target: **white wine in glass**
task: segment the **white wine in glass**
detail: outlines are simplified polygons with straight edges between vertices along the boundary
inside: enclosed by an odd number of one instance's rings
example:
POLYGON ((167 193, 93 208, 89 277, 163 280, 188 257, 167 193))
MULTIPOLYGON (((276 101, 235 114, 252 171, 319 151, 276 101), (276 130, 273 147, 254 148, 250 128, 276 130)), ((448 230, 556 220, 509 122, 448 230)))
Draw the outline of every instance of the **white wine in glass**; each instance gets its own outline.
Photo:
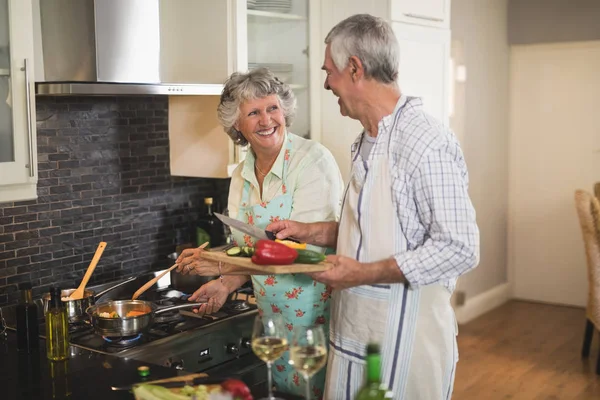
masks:
POLYGON ((280 314, 275 314, 271 315, 256 315, 252 337, 252 348, 254 353, 267 364, 268 372, 268 397, 259 400, 283 400, 273 396, 272 389, 272 365, 274 361, 278 359, 287 351, 288 343, 288 339, 287 332, 283 318, 280 314))
POLYGON ((316 373, 323 368, 327 361, 327 352, 325 335, 321 325, 316 326, 302 327, 295 327, 293 337, 290 349, 290 363, 298 372, 302 374, 306 382, 306 399, 310 400, 310 378, 316 373))
POLYGON ((288 345, 288 341, 286 338, 282 338, 265 336, 266 337, 259 337, 252 340, 252 348, 257 357, 266 362, 273 362, 280 358, 287 350, 288 345))

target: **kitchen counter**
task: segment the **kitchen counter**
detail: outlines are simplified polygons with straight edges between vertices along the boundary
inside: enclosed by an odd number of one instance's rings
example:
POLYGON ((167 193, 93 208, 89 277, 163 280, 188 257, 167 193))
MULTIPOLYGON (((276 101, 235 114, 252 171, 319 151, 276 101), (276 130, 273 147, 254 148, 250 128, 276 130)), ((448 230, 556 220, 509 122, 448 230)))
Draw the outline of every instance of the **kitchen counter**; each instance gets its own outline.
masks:
MULTIPOLYGON (((133 395, 127 391, 112 391, 111 386, 123 386, 139 382, 161 379, 185 374, 171 368, 145 363, 140 361, 107 355, 93 352, 73 346, 70 347, 70 358, 67 363, 67 372, 51 376, 51 362, 46 358, 45 341, 40 338, 40 351, 36 354, 23 354, 18 352, 16 348, 16 333, 8 330, 6 340, 0 335, 0 396, 1 400, 51 400, 70 399, 77 400, 81 399, 90 400, 133 400, 133 395), (143 365, 150 366, 150 375, 142 379, 137 372, 137 368, 143 365), (70 398, 64 395, 66 387, 71 393, 70 398)), ((278 397, 289 400, 302 399, 277 393, 278 397)), ((253 393, 255 398, 263 397, 265 393, 253 393)))
POLYGON ((133 400, 133 395, 126 391, 112 391, 110 386, 120 386, 143 381, 136 371, 139 366, 146 365, 150 366, 150 376, 145 380, 153 380, 176 376, 178 371, 170 368, 153 365, 130 359, 126 359, 92 352, 71 346, 71 356, 68 362, 67 373, 52 377, 51 373, 50 362, 46 357, 44 340, 40 340, 40 351, 36 354, 20 354, 16 348, 16 334, 9 331, 7 340, 0 338, 0 397, 4 400, 23 399, 40 400, 65 398, 64 393, 65 387, 69 387, 71 394, 70 399, 103 400, 133 400))

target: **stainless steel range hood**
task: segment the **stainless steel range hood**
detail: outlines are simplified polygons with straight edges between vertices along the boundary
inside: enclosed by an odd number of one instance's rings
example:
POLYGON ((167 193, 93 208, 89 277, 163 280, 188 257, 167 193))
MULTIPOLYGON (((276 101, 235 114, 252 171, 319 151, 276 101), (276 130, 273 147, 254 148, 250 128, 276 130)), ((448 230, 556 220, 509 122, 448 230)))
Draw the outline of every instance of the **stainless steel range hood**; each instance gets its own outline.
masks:
POLYGON ((236 40, 240 41, 240 29, 245 31, 246 24, 242 17, 246 1, 238 0, 34 0, 34 6, 36 91, 39 95, 217 95, 221 93, 223 83, 232 71, 247 68, 247 57, 237 51, 236 40))

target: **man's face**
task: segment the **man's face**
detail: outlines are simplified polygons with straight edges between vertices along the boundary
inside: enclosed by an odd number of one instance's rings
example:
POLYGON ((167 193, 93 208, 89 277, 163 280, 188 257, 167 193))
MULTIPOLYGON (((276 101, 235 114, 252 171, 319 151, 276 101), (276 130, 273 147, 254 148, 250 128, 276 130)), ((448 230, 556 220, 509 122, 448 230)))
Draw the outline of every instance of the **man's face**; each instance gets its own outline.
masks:
POLYGON ((332 91, 334 95, 338 97, 338 103, 340 107, 340 115, 353 117, 354 113, 352 111, 352 88, 353 84, 350 73, 350 67, 348 64, 341 72, 337 69, 331 57, 331 45, 327 44, 325 52, 325 59, 322 68, 326 73, 326 78, 324 84, 324 89, 332 91))

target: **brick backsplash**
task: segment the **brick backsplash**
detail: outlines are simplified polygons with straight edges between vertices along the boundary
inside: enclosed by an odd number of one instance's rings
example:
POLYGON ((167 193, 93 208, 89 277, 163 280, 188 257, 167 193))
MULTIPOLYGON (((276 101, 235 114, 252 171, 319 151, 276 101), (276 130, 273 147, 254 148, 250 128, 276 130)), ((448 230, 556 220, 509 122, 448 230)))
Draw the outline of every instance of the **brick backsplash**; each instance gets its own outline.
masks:
POLYGON ((101 283, 139 274, 144 271, 161 269, 168 266, 167 254, 174 251, 176 231, 184 232, 184 238, 193 239, 192 226, 203 206, 203 198, 211 195, 220 206, 226 203, 229 181, 225 179, 180 178, 171 176, 169 168, 168 100, 164 97, 37 97, 38 176, 38 200, 0 204, 0 305, 15 303, 18 298, 18 283, 31 280, 36 298, 54 284, 66 288, 78 285, 100 241, 107 241, 107 246, 89 284, 101 283))

